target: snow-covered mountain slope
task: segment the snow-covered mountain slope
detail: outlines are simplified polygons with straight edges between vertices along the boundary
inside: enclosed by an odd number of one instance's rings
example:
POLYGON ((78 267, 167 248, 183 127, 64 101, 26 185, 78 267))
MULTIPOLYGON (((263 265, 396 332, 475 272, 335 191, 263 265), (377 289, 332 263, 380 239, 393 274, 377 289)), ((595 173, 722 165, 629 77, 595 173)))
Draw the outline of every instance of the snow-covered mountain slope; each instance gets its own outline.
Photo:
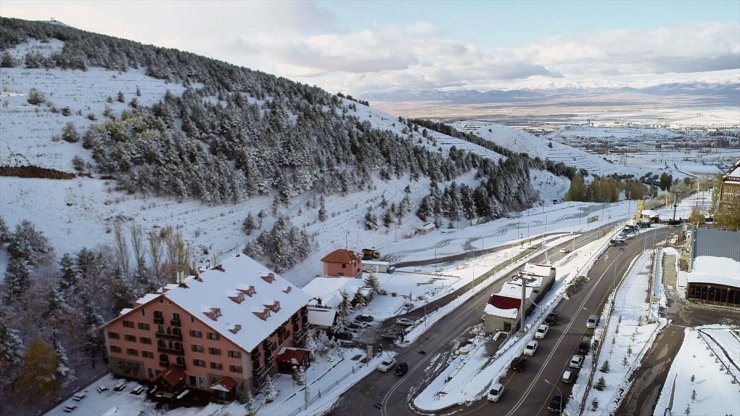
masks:
POLYGON ((639 177, 648 172, 640 168, 626 167, 611 163, 601 157, 567 145, 533 135, 515 128, 482 121, 461 121, 453 123, 453 126, 462 131, 469 132, 516 152, 526 153, 533 157, 553 160, 579 169, 584 168, 591 174, 603 175, 620 174, 633 174, 639 177))
MULTIPOLYGON (((309 192, 293 197, 287 205, 281 205, 273 212, 274 195, 254 196, 233 204, 211 205, 196 201, 116 191, 117 180, 102 177, 91 168, 95 164, 90 150, 83 148, 81 142, 70 143, 55 139, 69 122, 73 124, 81 137, 92 123, 103 123, 105 111, 116 116, 129 107, 134 98, 139 106, 148 106, 160 101, 167 91, 179 97, 185 89, 184 85, 146 76, 146 68, 115 71, 87 65, 86 70, 64 70, 56 68, 4 68, 0 73, 2 88, 0 166, 35 166, 74 173, 72 159, 78 157, 87 163, 86 175, 66 180, 0 176, 0 213, 11 229, 23 220, 29 220, 48 237, 58 256, 81 249, 113 244, 113 224, 120 221, 125 229, 137 224, 148 230, 171 226, 182 233, 197 260, 216 262, 239 251, 262 230, 270 230, 276 215, 283 215, 312 236, 315 243, 310 256, 284 275, 301 286, 321 270, 320 258, 334 248, 348 247, 358 250, 367 246, 381 247, 412 231, 424 222, 412 214, 421 199, 429 193, 430 180, 426 176, 412 180, 408 173, 383 179, 373 171, 366 189, 326 195, 327 220, 320 222, 317 214, 318 192, 309 192), (414 208, 399 223, 370 232, 363 227, 367 207, 373 208, 379 218, 383 213, 382 200, 396 204, 408 194, 414 208), (268 213, 260 228, 247 237, 241 230, 242 222, 247 215, 257 216, 260 211, 268 213), (31 105, 28 100, 32 88, 44 93, 44 103, 31 105)), ((453 146, 498 162, 506 156, 463 140, 432 131, 422 134, 423 128, 411 129, 396 117, 347 100, 342 101, 347 113, 371 124, 374 129, 390 131, 440 155, 447 155, 453 146)), ((546 171, 530 170, 531 185, 546 203, 561 198, 568 186, 568 180, 546 171)), ((63 47, 60 41, 41 42, 30 40, 13 48, 10 55, 19 60, 31 50, 48 57, 63 47)), ((456 183, 475 187, 479 183, 474 169, 454 179, 456 183)), ((453 181, 437 181, 440 189, 453 181)), ((0 276, 4 270, 5 261, 0 258, 0 276)), ((470 222, 459 221, 461 228, 470 222)))

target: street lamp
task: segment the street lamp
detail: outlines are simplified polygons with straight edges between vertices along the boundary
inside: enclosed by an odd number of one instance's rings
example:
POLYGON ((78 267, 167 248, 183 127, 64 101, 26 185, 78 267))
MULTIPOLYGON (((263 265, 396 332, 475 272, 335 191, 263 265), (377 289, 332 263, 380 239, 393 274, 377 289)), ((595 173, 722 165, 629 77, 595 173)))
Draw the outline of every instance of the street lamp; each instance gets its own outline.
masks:
POLYGON ((552 383, 546 379, 543 379, 545 383, 552 385, 558 392, 559 396, 560 396, 559 407, 559 414, 562 414, 562 408, 563 400, 564 398, 562 393, 557 385, 558 384, 552 383))

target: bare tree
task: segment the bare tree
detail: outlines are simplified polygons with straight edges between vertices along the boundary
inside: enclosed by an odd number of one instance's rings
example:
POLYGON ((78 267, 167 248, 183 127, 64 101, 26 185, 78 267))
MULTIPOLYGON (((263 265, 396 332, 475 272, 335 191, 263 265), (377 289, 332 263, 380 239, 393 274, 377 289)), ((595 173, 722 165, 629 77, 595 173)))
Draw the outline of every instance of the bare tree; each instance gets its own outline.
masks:
POLYGON ((157 279, 160 277, 160 273, 162 258, 162 239, 159 233, 153 230, 148 233, 149 253, 151 261, 151 265, 152 273, 157 279))
POLYGON ((140 270, 145 267, 145 257, 144 236, 143 231, 140 225, 135 224, 131 226, 130 231, 133 250, 137 265, 137 269, 140 270))
POLYGON ((129 254, 128 245, 120 222, 116 222, 114 225, 114 236, 115 242, 116 254, 118 265, 123 274, 124 277, 129 277, 129 254))

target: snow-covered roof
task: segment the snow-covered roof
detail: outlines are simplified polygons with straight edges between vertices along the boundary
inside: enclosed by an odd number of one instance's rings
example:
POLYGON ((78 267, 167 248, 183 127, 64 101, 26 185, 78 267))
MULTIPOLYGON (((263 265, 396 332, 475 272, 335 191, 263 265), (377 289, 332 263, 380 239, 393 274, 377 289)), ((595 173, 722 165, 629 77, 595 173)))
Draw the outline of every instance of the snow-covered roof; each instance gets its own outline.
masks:
POLYGON ((251 351, 297 311, 307 304, 310 296, 284 279, 254 260, 244 255, 240 255, 224 261, 221 265, 200 274, 198 278, 192 277, 187 278, 182 286, 176 285, 165 292, 164 296, 198 318, 225 337, 247 351, 251 351), (253 286, 255 291, 251 296, 237 288, 253 286), (243 295, 235 300, 226 295, 236 290, 243 295), (252 312, 269 310, 264 320, 252 312))
POLYGON ((307 285, 303 287, 303 291, 309 295, 309 298, 318 298, 322 301, 321 306, 334 307, 340 304, 342 299, 340 291, 346 291, 350 296, 354 296, 364 284, 363 279, 321 277, 316 277, 307 285))
POLYGON ((694 259, 692 272, 687 275, 687 283, 699 283, 718 284, 736 287, 740 287, 740 262, 730 258, 722 257, 700 256, 694 259))
POLYGON ((542 265, 527 263, 523 269, 523 273, 530 274, 535 276, 548 277, 551 271, 551 266, 547 265, 542 265))
POLYGON ((500 309, 491 304, 487 304, 485 308, 485 313, 489 315, 497 316, 512 319, 516 318, 518 314, 518 308, 506 309, 500 309))
POLYGON ((333 326, 336 314, 336 310, 332 308, 322 308, 312 307, 308 306, 308 323, 312 325, 320 326, 325 327, 329 327, 333 326))
POLYGON ((388 261, 370 260, 363 260, 363 264, 365 265, 372 266, 388 266, 390 263, 388 261))

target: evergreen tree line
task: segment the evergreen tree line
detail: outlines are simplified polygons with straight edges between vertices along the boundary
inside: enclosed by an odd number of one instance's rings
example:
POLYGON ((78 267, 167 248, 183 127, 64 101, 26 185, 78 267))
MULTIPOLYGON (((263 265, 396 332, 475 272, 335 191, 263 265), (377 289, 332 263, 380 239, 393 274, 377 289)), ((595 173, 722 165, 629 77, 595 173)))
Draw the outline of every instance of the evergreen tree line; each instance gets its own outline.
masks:
POLYGON ((66 386, 77 377, 84 377, 102 363, 105 342, 97 328, 139 297, 173 281, 176 270, 191 272, 189 250, 179 234, 168 228, 145 235, 137 226, 126 230, 118 224, 114 229, 115 245, 92 250, 84 248, 75 253, 66 253, 57 261, 53 250, 45 236, 30 221, 23 221, 11 231, 0 216, 0 250, 6 250, 9 261, 0 289, 0 374, 0 414, 30 414, 33 407, 46 405, 66 386))
POLYGON ((619 200, 619 196, 623 192, 626 199, 633 200, 643 199, 647 197, 656 195, 657 191, 654 186, 647 186, 638 180, 628 179, 616 179, 612 177, 603 177, 595 176, 593 180, 587 184, 579 173, 575 175, 571 182, 570 187, 565 196, 565 200, 570 201, 593 202, 615 202, 619 200))

